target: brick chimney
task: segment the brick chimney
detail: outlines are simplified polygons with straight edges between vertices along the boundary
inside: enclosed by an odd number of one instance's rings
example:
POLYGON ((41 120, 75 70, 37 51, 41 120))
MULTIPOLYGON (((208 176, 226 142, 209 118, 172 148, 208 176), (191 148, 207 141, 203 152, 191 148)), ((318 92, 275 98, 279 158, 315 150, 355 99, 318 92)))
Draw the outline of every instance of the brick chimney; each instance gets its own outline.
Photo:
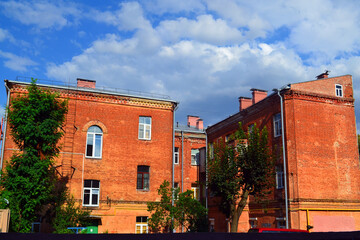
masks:
POLYGON ((326 70, 325 72, 321 74, 316 77, 317 79, 321 79, 328 78, 329 72, 331 71, 326 70))
POLYGON ((199 116, 194 116, 188 115, 187 118, 187 123, 188 127, 192 127, 203 130, 203 120, 198 117, 199 116))
POLYGON ((241 111, 247 108, 252 105, 252 99, 250 98, 244 97, 240 97, 238 98, 239 100, 239 111, 241 111))
POLYGON ((252 104, 255 104, 260 101, 267 97, 267 92, 266 90, 262 90, 253 88, 249 90, 252 91, 252 104))
POLYGON ((202 119, 198 119, 196 125, 197 129, 203 130, 203 120, 202 119))
POLYGON ((95 80, 91 80, 85 79, 77 78, 77 87, 92 88, 96 89, 95 88, 96 82, 95 80))

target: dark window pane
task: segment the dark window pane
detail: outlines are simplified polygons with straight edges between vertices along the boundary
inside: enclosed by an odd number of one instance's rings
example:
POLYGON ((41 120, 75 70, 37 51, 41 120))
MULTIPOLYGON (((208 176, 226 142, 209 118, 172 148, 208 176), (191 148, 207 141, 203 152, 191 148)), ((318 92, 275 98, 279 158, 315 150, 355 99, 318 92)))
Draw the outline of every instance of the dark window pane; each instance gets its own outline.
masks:
POLYGON ((149 166, 145 166, 141 165, 142 166, 138 166, 138 172, 149 172, 149 166))
POLYGON ((84 187, 91 187, 91 180, 84 180, 84 187))
POLYGON ((139 173, 137 175, 137 189, 142 189, 142 179, 143 181, 142 177, 143 175, 139 173))
POLYGON ((144 187, 143 185, 144 189, 149 189, 149 174, 144 174, 144 187))
POLYGON ((93 148, 91 144, 90 146, 88 143, 86 150, 86 156, 91 157, 92 157, 93 148))
POLYGON ((85 193, 84 196, 83 204, 86 205, 88 205, 90 202, 90 194, 85 193))
POLYGON ((92 197, 92 205, 97 205, 98 203, 98 195, 97 194, 93 194, 92 197))
POLYGON ((92 180, 92 187, 95 188, 99 188, 99 180, 92 180))

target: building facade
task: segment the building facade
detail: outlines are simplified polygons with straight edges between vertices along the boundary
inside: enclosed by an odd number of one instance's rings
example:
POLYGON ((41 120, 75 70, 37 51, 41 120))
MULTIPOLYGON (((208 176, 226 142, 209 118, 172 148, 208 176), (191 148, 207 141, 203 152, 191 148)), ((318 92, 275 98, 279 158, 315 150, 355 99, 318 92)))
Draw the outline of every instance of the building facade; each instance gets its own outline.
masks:
POLYGON ((180 125, 177 123, 175 127, 175 134, 174 165, 175 169, 174 184, 175 187, 179 187, 181 192, 188 190, 192 190, 194 193, 194 198, 200 200, 201 196, 204 196, 204 187, 200 185, 202 173, 205 171, 201 168, 205 167, 201 162, 201 155, 206 146, 206 134, 203 125, 203 120, 196 116, 187 116, 187 125, 180 125))
MULTIPOLYGON (((239 97, 240 106, 239 112, 206 129, 210 147, 220 141, 225 142, 228 137, 238 129, 238 122, 242 122, 245 129, 255 123, 260 129, 266 126, 269 131, 269 146, 280 156, 276 161, 275 171, 276 175, 275 181, 276 185, 270 194, 259 202, 250 197, 248 205, 240 219, 239 226, 239 231, 246 231, 251 227, 274 227, 285 228, 287 223, 289 228, 302 229, 310 229, 315 232, 330 231, 354 231, 360 229, 360 182, 359 157, 356 133, 352 79, 350 75, 328 78, 328 73, 323 73, 316 80, 292 84, 286 86, 280 89, 274 89, 274 93, 267 95, 267 91, 252 89, 253 98, 239 97)), ((210 195, 209 202, 209 216, 216 231, 227 231, 227 225, 223 215, 219 212, 210 195)))
MULTIPOLYGON (((146 202, 160 200, 157 190, 164 180, 172 182, 174 123, 174 112, 178 103, 163 96, 156 96, 143 94, 100 89, 95 88, 95 81, 78 79, 77 86, 72 87, 60 85, 38 83, 38 87, 59 93, 61 98, 68 100, 68 111, 64 128, 65 134, 60 142, 62 146, 60 155, 56 161, 56 168, 59 175, 68 178, 68 186, 71 193, 82 207, 91 211, 91 216, 94 221, 95 231, 113 233, 144 233, 148 231, 147 224, 148 214, 146 202)), ((17 95, 26 94, 29 83, 16 81, 5 80, 10 107, 11 99, 17 95)), ((17 148, 12 140, 9 129, 4 133, 4 144, 2 156, 5 165, 17 148)))

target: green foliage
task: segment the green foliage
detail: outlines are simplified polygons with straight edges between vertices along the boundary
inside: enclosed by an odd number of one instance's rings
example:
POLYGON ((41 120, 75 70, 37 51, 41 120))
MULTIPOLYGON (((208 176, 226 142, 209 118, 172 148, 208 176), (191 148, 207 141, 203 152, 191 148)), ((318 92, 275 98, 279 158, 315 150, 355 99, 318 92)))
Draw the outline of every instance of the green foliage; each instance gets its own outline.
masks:
POLYGON ((68 233, 73 233, 73 231, 66 228, 71 227, 83 227, 87 226, 90 222, 89 221, 89 217, 90 211, 82 210, 80 206, 76 204, 75 200, 73 196, 69 196, 69 194, 66 194, 66 198, 64 203, 63 204, 59 204, 56 209, 56 216, 53 221, 53 226, 55 230, 54 233, 61 233, 59 234, 68 233))
POLYGON ((39 157, 40 154, 50 158, 54 157, 59 151, 59 146, 56 145, 63 134, 61 128, 65 119, 65 115, 67 111, 67 102, 59 99, 59 94, 53 94, 45 90, 39 89, 36 84, 36 80, 32 80, 31 84, 28 88, 28 94, 24 96, 19 96, 14 99, 12 99, 11 106, 8 110, 8 119, 10 124, 11 132, 14 142, 19 146, 20 150, 31 151, 37 150, 39 157))
POLYGON ((8 110, 8 119, 13 140, 18 146, 20 152, 14 153, 1 176, 1 184, 0 199, 7 199, 10 204, 6 204, 11 211, 10 230, 17 232, 29 232, 31 229, 31 223, 37 219, 44 206, 51 201, 56 177, 52 167, 54 157, 58 155, 59 149, 57 144, 63 133, 60 129, 63 124, 67 110, 66 103, 57 99, 58 95, 45 91, 39 89, 36 85, 36 80, 33 80, 31 84, 28 88, 28 94, 12 99, 11 106, 8 110))
POLYGON ((220 209, 225 215, 231 219, 231 231, 237 231, 237 224, 243 209, 246 205, 249 194, 257 196, 266 193, 273 184, 273 178, 274 168, 273 159, 268 146, 268 136, 266 128, 259 130, 255 124, 252 129, 245 133, 240 122, 239 127, 237 132, 231 136, 231 142, 235 144, 220 144, 214 147, 214 157, 209 162, 209 186, 213 194, 220 198, 220 209))
POLYGON ((180 194, 178 188, 172 189, 168 181, 164 181, 158 190, 158 193, 161 197, 160 202, 154 202, 148 203, 148 211, 151 212, 151 217, 148 218, 148 225, 151 232, 158 233, 162 232, 165 233, 170 231, 175 228, 184 227, 187 231, 194 232, 207 231, 208 227, 206 218, 207 210, 200 202, 193 198, 193 192, 189 190, 180 194), (172 202, 172 194, 174 191, 174 202, 172 202))

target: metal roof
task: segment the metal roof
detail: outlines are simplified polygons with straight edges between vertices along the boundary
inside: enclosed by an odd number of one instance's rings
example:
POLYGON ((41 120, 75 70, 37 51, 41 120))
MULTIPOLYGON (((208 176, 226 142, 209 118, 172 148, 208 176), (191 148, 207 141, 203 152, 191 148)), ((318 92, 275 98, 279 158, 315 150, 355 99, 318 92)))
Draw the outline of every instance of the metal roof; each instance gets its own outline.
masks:
MULTIPOLYGON (((141 98, 153 100, 163 101, 175 103, 177 106, 178 102, 171 99, 170 96, 160 94, 129 90, 116 88, 102 87, 90 88, 82 87, 78 87, 74 84, 51 80, 37 79, 36 83, 38 86, 45 87, 53 88, 70 90, 86 92, 98 93, 102 94, 117 95, 131 97, 141 98)), ((9 80, 5 79, 4 81, 6 82, 20 84, 29 85, 32 78, 26 77, 17 77, 16 80, 9 80)))

